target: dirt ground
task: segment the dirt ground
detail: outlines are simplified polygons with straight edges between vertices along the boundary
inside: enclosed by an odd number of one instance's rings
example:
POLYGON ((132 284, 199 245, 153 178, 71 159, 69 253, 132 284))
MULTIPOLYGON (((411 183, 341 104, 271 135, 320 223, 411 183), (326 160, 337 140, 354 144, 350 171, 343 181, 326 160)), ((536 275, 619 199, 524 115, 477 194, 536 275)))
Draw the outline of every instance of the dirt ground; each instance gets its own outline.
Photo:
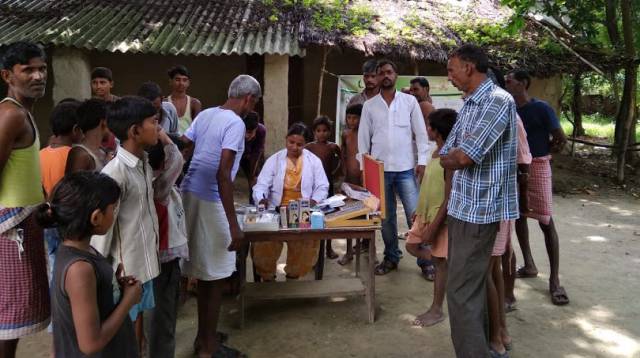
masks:
MULTIPOLYGON (((588 178, 590 167, 572 158, 557 158, 554 164, 556 171, 555 219, 561 242, 561 280, 571 299, 569 306, 557 307, 552 305, 547 294, 548 262, 541 233, 534 222, 530 221, 532 250, 541 275, 537 278, 517 281, 518 310, 508 314, 508 325, 514 341, 513 357, 640 357, 640 266, 640 201, 633 195, 635 191, 609 184, 608 180, 588 178)), ((399 270, 376 279, 377 321, 373 324, 367 323, 364 298, 349 298, 315 299, 249 303, 245 329, 237 328, 238 314, 233 300, 225 305, 221 320, 221 330, 230 333, 230 345, 240 349, 253 358, 270 357, 454 357, 448 321, 431 328, 412 328, 411 322, 417 314, 425 311, 432 299, 433 286, 422 279, 413 259, 406 255, 402 261, 399 270)), ((177 357, 191 357, 196 326, 195 299, 190 299, 180 310, 177 328, 177 357)), ((50 338, 45 332, 22 339, 17 356, 32 358, 49 356, 50 338)), ((350 270, 328 260, 325 271, 325 278, 350 275, 350 270)), ((344 250, 344 241, 338 240, 333 244, 341 254, 344 250)), ((383 249, 380 236, 376 243, 379 257, 383 249)))

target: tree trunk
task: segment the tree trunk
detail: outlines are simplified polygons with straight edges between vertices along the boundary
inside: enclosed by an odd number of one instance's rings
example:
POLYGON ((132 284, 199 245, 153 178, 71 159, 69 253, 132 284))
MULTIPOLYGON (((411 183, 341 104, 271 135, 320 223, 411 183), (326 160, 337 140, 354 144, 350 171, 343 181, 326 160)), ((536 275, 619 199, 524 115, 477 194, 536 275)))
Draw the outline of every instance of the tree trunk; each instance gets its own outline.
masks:
POLYGON ((573 115, 574 119, 574 123, 573 137, 581 136, 585 135, 585 131, 583 127, 582 118, 582 73, 576 73, 573 78, 573 95, 571 105, 573 115))
POLYGON ((617 77, 618 70, 612 70, 612 71, 608 73, 612 89, 614 104, 615 102, 615 109, 614 113, 618 114, 620 107, 620 83, 618 82, 617 77))
POLYGON ((618 0, 605 0, 605 24, 610 41, 614 48, 621 48, 621 40, 620 33, 618 28, 617 15, 617 10, 618 0))
POLYGON ((619 142, 615 143, 617 150, 617 179, 619 183, 623 183, 625 178, 626 157, 626 153, 629 143, 631 129, 635 118, 635 111, 637 88, 638 65, 634 63, 635 53, 632 22, 634 17, 632 0, 621 0, 622 29, 624 41, 625 67, 625 77, 622 98, 618 115, 616 122, 616 127, 620 126, 619 135, 619 142))

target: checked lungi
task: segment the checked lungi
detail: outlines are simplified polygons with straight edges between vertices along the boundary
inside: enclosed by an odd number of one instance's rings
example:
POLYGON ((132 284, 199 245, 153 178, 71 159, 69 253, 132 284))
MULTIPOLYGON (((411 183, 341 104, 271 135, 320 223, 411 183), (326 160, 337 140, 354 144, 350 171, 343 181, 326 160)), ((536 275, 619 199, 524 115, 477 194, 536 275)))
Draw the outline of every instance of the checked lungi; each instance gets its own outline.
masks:
POLYGON ((506 252, 506 248, 510 246, 512 227, 513 220, 505 220, 500 222, 499 230, 496 235, 496 238, 492 252, 492 256, 502 256, 506 252))
MULTIPOLYGON (((31 213, 20 223, 0 233, 0 340, 13 340, 36 332, 46 328, 50 320, 50 308, 47 266, 44 244, 43 229, 36 223, 34 215, 31 213)), ((1 209, 0 216, 7 214, 11 209, 1 209)))
POLYGON ((525 216, 538 220, 542 225, 548 225, 551 219, 553 206, 552 199, 552 173, 550 163, 551 155, 541 157, 533 158, 532 162, 529 169, 528 192, 528 205, 530 210, 525 216))

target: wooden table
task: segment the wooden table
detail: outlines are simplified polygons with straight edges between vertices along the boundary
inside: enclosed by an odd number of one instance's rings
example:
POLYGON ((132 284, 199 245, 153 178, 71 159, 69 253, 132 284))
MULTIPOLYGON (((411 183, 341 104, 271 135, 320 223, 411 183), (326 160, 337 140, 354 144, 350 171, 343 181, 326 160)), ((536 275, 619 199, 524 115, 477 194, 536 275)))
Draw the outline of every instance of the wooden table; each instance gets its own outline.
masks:
MULTIPOLYGON (((260 232, 244 232, 245 238, 248 242, 344 239, 360 239, 369 241, 368 254, 368 268, 365 280, 360 273, 360 246, 361 240, 357 240, 355 271, 355 278, 341 278, 326 280, 304 281, 268 282, 246 282, 246 264, 248 249, 241 255, 238 267, 241 284, 239 297, 240 305, 240 326, 243 327, 244 323, 245 304, 247 300, 273 300, 299 298, 310 298, 344 296, 364 296, 367 304, 368 316, 370 324, 375 321, 375 246, 375 232, 380 229, 379 225, 369 227, 353 227, 314 229, 286 229, 278 231, 260 232)), ((324 264, 318 261, 318 265, 324 264)))

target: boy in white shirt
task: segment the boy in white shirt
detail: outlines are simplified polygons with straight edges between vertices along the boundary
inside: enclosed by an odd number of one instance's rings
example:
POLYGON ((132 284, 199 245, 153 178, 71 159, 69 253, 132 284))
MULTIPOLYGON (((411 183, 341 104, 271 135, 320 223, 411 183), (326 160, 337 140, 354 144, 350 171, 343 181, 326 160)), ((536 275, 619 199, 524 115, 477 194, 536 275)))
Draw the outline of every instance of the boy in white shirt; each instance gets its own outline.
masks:
POLYGON ((159 235, 158 221, 153 198, 154 193, 152 184, 153 172, 148 162, 145 148, 157 145, 159 129, 156 110, 150 101, 139 97, 129 96, 117 100, 108 110, 107 119, 109 128, 120 141, 120 146, 114 159, 107 164, 102 171, 114 179, 121 187, 121 196, 117 213, 113 226, 106 235, 92 237, 91 245, 113 263, 114 271, 122 262, 124 269, 124 274, 133 276, 143 284, 143 294, 140 302, 131 309, 130 316, 134 324, 140 352, 144 344, 142 312, 153 308, 155 304, 153 289, 153 279, 159 275, 158 245, 159 235))

